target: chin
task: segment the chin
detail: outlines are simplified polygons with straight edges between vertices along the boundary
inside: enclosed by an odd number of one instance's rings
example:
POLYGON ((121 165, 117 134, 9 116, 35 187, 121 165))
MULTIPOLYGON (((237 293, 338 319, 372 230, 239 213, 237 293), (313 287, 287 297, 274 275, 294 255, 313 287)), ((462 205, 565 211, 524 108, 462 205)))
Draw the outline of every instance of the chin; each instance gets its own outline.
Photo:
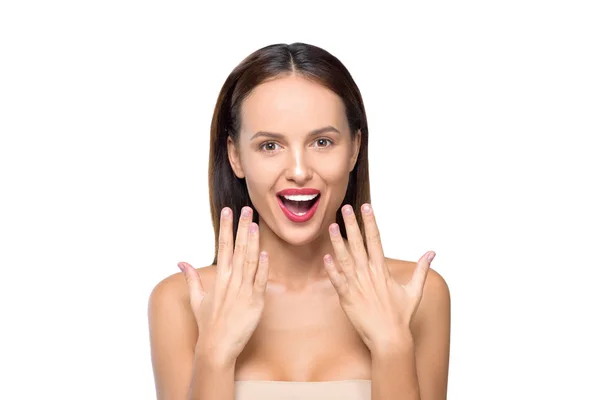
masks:
MULTIPOLYGON (((330 213, 327 209, 331 199, 328 195, 322 196, 319 190, 311 189, 288 189, 277 194, 275 202, 268 204, 270 222, 268 224, 272 232, 283 241, 293 246, 302 246, 310 244, 314 242, 324 235, 328 238, 325 220, 330 213)), ((335 213, 331 212, 332 216, 331 222, 335 222, 335 213)))
POLYGON ((293 246, 302 246, 307 245, 314 242, 319 236, 319 232, 312 229, 307 229, 302 232, 297 230, 294 233, 294 230, 284 228, 280 230, 278 235, 282 240, 289 244, 293 246))

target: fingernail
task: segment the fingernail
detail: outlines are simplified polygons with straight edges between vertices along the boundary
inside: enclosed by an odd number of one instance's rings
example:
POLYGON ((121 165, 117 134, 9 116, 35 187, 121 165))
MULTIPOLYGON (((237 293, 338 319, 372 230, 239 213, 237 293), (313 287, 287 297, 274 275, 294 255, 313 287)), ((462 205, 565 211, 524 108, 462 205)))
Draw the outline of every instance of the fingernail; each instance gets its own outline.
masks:
POLYGON ((369 214, 372 210, 369 204, 365 204, 362 206, 362 210, 365 214, 369 214))
POLYGON ((222 217, 228 217, 229 215, 229 209, 227 208, 223 208, 221 213, 222 217))
POLYGON ((256 223, 252 223, 250 226, 250 233, 252 234, 256 233, 258 229, 258 225, 256 223))
POLYGON ((343 214, 348 215, 350 215, 352 212, 352 207, 348 205, 347 205, 342 208, 342 210, 343 214))
POLYGON ((325 261, 327 264, 331 264, 332 263, 332 259, 331 255, 327 254, 325 257, 325 261))
POLYGON ((263 250, 260 254, 260 261, 263 262, 267 260, 267 253, 264 251, 263 250))
POLYGON ((248 217, 250 214, 250 209, 248 207, 244 207, 242 210, 241 216, 242 215, 244 217, 248 217))
POLYGON ((435 256, 436 255, 435 252, 431 252, 428 256, 428 262, 431 263, 435 256))
POLYGON ((179 263, 177 264, 181 271, 184 272, 184 268, 185 269, 182 263, 179 263))
POLYGON ((339 226, 336 224, 332 224, 332 226, 330 228, 331 233, 335 235, 339 234, 339 226))

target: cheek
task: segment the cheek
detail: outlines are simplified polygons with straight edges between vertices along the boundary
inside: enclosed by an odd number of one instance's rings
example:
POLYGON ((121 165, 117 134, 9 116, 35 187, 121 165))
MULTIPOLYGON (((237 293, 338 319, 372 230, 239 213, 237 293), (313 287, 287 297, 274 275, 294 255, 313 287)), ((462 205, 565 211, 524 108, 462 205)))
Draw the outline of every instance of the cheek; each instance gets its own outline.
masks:
POLYGON ((349 177, 349 171, 346 157, 345 159, 342 157, 337 159, 331 159, 326 162, 320 163, 319 170, 319 174, 329 185, 343 184, 348 181, 349 177))
POLYGON ((320 175, 327 184, 330 195, 330 207, 339 208, 346 194, 349 180, 349 172, 347 164, 343 160, 338 163, 331 163, 320 171, 320 175))
POLYGON ((270 190, 273 184, 273 180, 276 179, 276 169, 263 161, 250 159, 243 165, 246 184, 251 200, 255 205, 261 202, 264 195, 266 193, 270 190))

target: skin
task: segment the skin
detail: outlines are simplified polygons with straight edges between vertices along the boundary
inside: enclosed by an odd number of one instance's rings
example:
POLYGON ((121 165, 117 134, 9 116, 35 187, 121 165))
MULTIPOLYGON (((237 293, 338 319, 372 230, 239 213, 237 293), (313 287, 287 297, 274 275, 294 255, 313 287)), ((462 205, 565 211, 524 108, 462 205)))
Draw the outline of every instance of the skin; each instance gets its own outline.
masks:
MULTIPOLYGON (((331 91, 299 76, 292 75, 266 82, 254 89, 242 106, 242 126, 238 142, 229 141, 228 150, 231 166, 238 177, 245 178, 252 202, 259 213, 259 249, 268 252, 268 271, 262 313, 254 331, 235 362, 235 380, 324 381, 355 379, 371 380, 373 355, 384 354, 386 349, 403 347, 407 342, 414 351, 420 399, 446 399, 450 332, 450 300, 448 288, 443 278, 431 268, 426 253, 418 263, 384 257, 373 210, 353 210, 343 217, 350 237, 345 242, 335 231, 335 212, 342 204, 350 173, 356 164, 361 134, 352 142, 342 100, 331 91), (275 193, 283 188, 310 187, 322 191, 318 211, 308 222, 301 224, 290 222, 280 210, 275 193), (365 226, 359 228, 354 217, 354 212, 363 212, 365 226), (329 126, 338 130, 309 135, 310 131, 329 126), (366 229, 368 239, 366 247, 361 244, 360 229, 366 229), (280 136, 256 135, 259 131, 275 133, 280 136)), ((185 263, 187 279, 179 272, 158 283, 150 298, 149 312, 153 367, 158 391, 184 398, 190 382, 199 330, 190 302, 192 271, 196 271, 203 292, 210 293, 219 279, 217 265, 196 269, 185 263)))
POLYGON ((261 248, 270 254, 271 280, 279 284, 281 289, 298 288, 327 279, 322 263, 322 256, 333 251, 327 230, 329 224, 335 221, 335 215, 344 197, 348 183, 349 174, 355 165, 360 144, 360 137, 352 143, 342 100, 332 92, 301 77, 293 76, 267 82, 254 89, 242 106, 242 126, 237 146, 230 140, 228 144, 229 156, 233 170, 239 178, 245 178, 251 200, 261 216, 260 225, 261 248), (275 193, 283 188, 310 187, 321 191, 320 205, 315 215, 306 224, 295 224, 282 215, 275 193), (313 136, 307 132, 328 126, 336 128, 340 133, 332 131, 313 136), (282 138, 277 139, 262 135, 254 136, 259 131, 282 134, 282 138))

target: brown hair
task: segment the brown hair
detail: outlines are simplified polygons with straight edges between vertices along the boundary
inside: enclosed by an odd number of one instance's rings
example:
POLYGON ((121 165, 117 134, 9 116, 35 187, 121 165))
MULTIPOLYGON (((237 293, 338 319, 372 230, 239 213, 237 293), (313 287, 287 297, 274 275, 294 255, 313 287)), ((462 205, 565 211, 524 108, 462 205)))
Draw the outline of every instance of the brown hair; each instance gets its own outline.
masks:
MULTIPOLYGON (((361 130, 361 142, 357 161, 350 175, 346 194, 342 204, 350 204, 356 212, 362 204, 370 201, 370 185, 368 167, 368 129, 366 115, 360 91, 347 69, 335 56, 316 46, 303 43, 275 44, 264 47, 247 56, 228 76, 218 96, 211 124, 209 164, 209 188, 211 212, 215 238, 215 252, 213 264, 217 263, 218 239, 220 227, 220 213, 223 207, 228 206, 233 210, 233 234, 235 239, 241 209, 245 206, 253 207, 253 221, 258 223, 258 213, 251 202, 244 179, 238 178, 234 173, 229 162, 227 150, 227 140, 229 135, 236 143, 241 125, 241 104, 254 88, 267 80, 292 74, 296 74, 320 84, 337 94, 344 103, 352 140, 355 139, 357 131, 361 130)), ((340 207, 337 212, 336 219, 343 237, 347 238, 340 207)), ((355 212, 363 234, 361 213, 355 212)))

